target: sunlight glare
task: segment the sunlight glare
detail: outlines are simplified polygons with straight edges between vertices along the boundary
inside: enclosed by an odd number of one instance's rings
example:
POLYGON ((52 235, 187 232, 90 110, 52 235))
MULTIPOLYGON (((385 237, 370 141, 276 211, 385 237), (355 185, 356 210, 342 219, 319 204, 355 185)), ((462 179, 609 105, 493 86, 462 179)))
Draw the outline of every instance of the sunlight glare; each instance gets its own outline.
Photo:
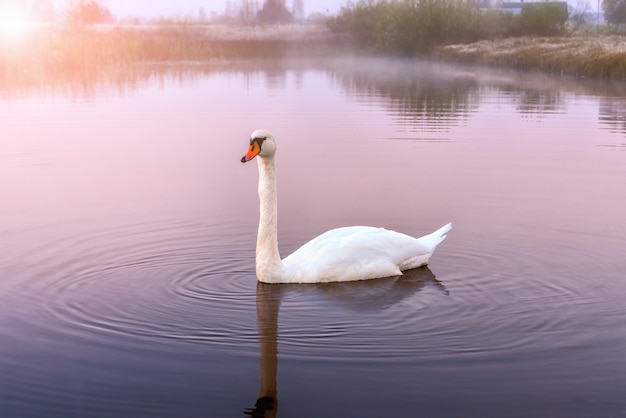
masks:
POLYGON ((0 37, 7 40, 19 38, 28 28, 29 23, 27 15, 23 9, 11 3, 5 4, 0 4, 0 37))

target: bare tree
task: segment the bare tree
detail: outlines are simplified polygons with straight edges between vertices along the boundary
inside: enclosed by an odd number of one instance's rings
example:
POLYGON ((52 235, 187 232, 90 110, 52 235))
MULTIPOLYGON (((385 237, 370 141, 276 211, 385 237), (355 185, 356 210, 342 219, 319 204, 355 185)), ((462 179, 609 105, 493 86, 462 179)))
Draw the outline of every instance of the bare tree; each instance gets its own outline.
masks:
POLYGON ((114 21, 114 19, 109 9, 104 6, 100 0, 74 0, 69 2, 69 6, 66 12, 66 18, 69 24, 73 26, 81 26, 99 23, 110 23, 114 21))
POLYGON ((261 9, 257 15, 257 19, 260 23, 265 24, 270 24, 285 23, 291 21, 293 18, 291 13, 288 9, 286 5, 285 0, 265 0, 261 9))
POLYGON ((293 0, 292 9, 292 15, 295 20, 304 20, 305 18, 305 7, 304 0, 293 0))
POLYGON ((573 9, 571 13, 569 18, 571 31, 573 33, 577 32, 586 22, 586 18, 590 11, 591 7, 589 2, 585 0, 578 0, 576 5, 573 9))
POLYGON ((227 20, 232 20, 236 18, 238 14, 237 5, 233 2, 235 1, 228 0, 225 5, 224 14, 224 18, 227 20))
POLYGON ((613 24, 621 24, 626 23, 626 0, 603 0, 602 5, 606 21, 613 24))
POLYGON ((202 7, 200 7, 198 11, 198 21, 204 23, 208 21, 208 16, 205 9, 202 7))
POLYGON ((239 21, 243 23, 250 24, 254 21, 259 10, 259 6, 257 1, 253 0, 241 0, 241 3, 239 13, 239 21))

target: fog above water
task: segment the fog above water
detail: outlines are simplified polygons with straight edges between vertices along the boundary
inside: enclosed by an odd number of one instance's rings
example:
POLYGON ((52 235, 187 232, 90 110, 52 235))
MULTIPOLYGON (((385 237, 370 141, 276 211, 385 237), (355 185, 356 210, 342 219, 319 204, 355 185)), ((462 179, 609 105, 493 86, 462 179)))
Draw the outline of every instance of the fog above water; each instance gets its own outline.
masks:
POLYGON ((551 75, 539 72, 494 69, 476 66, 458 65, 408 59, 354 58, 314 60, 284 57, 271 63, 250 61, 234 64, 229 62, 180 64, 173 63, 153 64, 137 64, 128 69, 89 73, 76 73, 69 77, 52 75, 32 80, 27 78, 22 85, 14 80, 7 84, 0 83, 0 99, 12 101, 29 94, 44 98, 61 94, 80 101, 90 101, 102 94, 123 97, 155 83, 162 84, 173 81, 182 84, 195 83, 206 75, 235 72, 263 82, 269 91, 280 90, 294 77, 298 79, 313 69, 326 72, 350 89, 356 89, 363 94, 387 97, 392 111, 407 116, 457 118, 469 112, 468 107, 477 107, 481 90, 496 87, 516 98, 516 112, 532 114, 536 117, 548 117, 551 113, 564 113, 569 95, 591 95, 599 98, 598 118, 602 126, 615 131, 624 131, 626 124, 622 104, 626 91, 625 83, 602 80, 589 80, 551 75))

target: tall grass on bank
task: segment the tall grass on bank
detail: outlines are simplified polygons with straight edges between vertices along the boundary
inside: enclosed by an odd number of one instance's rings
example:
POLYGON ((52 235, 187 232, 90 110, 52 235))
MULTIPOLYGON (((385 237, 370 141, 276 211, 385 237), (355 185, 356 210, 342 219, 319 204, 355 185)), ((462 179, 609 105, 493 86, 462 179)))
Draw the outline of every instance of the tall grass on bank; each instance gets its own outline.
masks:
POLYGON ((0 87, 5 86, 43 83, 54 80, 70 80, 108 71, 115 71, 139 63, 194 62, 212 62, 230 59, 280 58, 295 55, 313 56, 327 53, 336 46, 328 40, 327 32, 314 30, 298 34, 297 29, 287 28, 287 35, 278 30, 262 29, 251 27, 225 27, 217 28, 210 25, 170 25, 168 26, 127 27, 113 26, 74 28, 44 28, 27 33, 18 39, 0 39, 0 87))
POLYGON ((19 39, 0 42, 0 82, 17 82, 21 79, 36 79, 54 76, 71 78, 78 73, 98 72, 106 68, 123 66, 140 61, 194 60, 207 57, 214 58, 219 56, 220 50, 213 44, 201 41, 198 37, 182 31, 162 30, 155 31, 131 30, 116 28, 104 30, 77 30, 48 28, 29 32, 19 39))
POLYGON ((567 15, 563 10, 551 3, 541 3, 525 6, 520 14, 516 15, 496 10, 488 10, 477 8, 472 2, 465 0, 361 0, 342 8, 340 13, 328 23, 333 31, 349 34, 361 45, 376 51, 407 53, 425 53, 440 45, 469 42, 508 36, 535 35, 548 36, 562 33, 567 15))
POLYGON ((477 35, 471 33, 472 26, 471 21, 477 18, 476 10, 463 1, 457 0, 406 0, 380 1, 363 0, 342 8, 340 13, 328 23, 331 29, 336 32, 348 33, 361 45, 377 51, 398 52, 423 52, 435 45, 456 42, 461 38, 472 39, 477 39, 477 35))

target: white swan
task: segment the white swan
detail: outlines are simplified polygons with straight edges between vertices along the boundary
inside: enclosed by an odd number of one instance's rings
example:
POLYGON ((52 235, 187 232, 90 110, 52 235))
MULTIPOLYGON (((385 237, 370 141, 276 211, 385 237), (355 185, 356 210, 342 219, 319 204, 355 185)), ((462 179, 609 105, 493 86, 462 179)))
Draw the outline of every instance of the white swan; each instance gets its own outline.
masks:
POLYGON ((276 143, 272 134, 266 130, 260 129, 252 133, 248 151, 240 161, 244 163, 258 156, 259 179, 258 192, 260 200, 260 217, 256 250, 256 273, 259 281, 267 283, 316 283, 363 280, 401 275, 401 271, 416 268, 427 264, 437 245, 443 241, 451 227, 451 222, 430 234, 417 239, 404 234, 376 227, 356 226, 333 229, 311 240, 281 261, 278 248, 277 229, 277 208, 275 163, 276 143))

